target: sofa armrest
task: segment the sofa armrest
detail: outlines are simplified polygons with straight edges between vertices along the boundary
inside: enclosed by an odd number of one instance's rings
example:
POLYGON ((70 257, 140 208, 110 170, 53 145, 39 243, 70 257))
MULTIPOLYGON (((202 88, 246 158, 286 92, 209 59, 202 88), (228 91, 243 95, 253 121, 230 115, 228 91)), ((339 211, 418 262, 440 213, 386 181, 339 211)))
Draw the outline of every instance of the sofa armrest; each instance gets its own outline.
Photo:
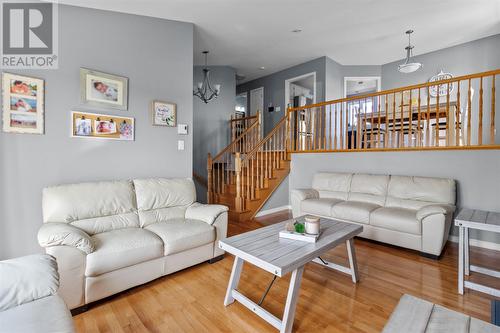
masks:
POLYGON ((41 247, 49 247, 63 245, 74 247, 88 254, 92 253, 94 251, 95 247, 89 235, 82 230, 66 223, 51 223, 53 222, 43 224, 38 233, 38 240, 41 247))
POLYGON ((56 294, 59 286, 59 278, 56 260, 52 256, 45 254, 36 254, 8 260, 0 262, 0 311, 4 311, 10 308, 34 301, 38 299, 56 294))
POLYGON ((430 216, 434 215, 443 214, 443 215, 452 214, 455 210, 455 206, 444 204, 434 204, 432 205, 428 205, 423 207, 417 211, 416 216, 419 221, 421 221, 430 216))
POLYGON ((185 215, 185 219, 191 219, 200 220, 205 222, 211 225, 213 225, 216 220, 218 216, 228 211, 228 207, 223 205, 207 204, 194 203, 187 208, 185 215))
POLYGON ((294 189, 292 190, 291 191, 291 196, 296 199, 302 201, 307 199, 318 198, 319 198, 319 194, 317 190, 311 189, 294 189))
POLYGON ((319 198, 319 193, 317 190, 311 189, 293 189, 290 193, 290 198, 292 209, 292 214, 294 218, 299 216, 302 215, 300 206, 302 201, 308 199, 319 198))

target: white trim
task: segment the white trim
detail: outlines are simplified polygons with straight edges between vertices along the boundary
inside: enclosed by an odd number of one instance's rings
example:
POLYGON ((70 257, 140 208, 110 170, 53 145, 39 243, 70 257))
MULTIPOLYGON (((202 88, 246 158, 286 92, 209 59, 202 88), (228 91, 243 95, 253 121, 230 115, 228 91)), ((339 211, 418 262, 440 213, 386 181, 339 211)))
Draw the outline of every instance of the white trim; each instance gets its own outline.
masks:
POLYGON ((283 206, 282 206, 265 210, 262 210, 258 212, 255 216, 256 217, 260 217, 271 214, 279 212, 285 210, 292 210, 291 205, 285 205, 283 206))
POLYGON ((290 99, 290 83, 292 83, 301 79, 306 78, 310 76, 313 76, 314 80, 313 87, 313 104, 317 103, 316 102, 317 97, 316 78, 316 72, 311 72, 299 76, 288 79, 285 80, 285 111, 287 110, 289 101, 290 99))
MULTIPOLYGON (((472 246, 493 250, 500 251, 500 244, 491 242, 474 239, 469 239, 470 245, 472 246)), ((458 243, 458 236, 450 235, 448 239, 450 241, 456 243, 458 243)))
POLYGON ((381 91, 381 76, 367 76, 363 77, 344 77, 344 81, 343 96, 345 99, 347 96, 347 81, 356 80, 363 80, 376 79, 377 81, 377 91, 381 91))

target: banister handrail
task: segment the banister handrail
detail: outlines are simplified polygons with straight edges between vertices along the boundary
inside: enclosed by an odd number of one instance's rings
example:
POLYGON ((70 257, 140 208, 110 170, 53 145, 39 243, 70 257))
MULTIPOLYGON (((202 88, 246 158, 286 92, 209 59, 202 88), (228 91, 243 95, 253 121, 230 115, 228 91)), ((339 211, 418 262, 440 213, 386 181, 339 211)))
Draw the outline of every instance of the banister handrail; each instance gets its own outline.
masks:
POLYGON ((241 139, 248 134, 251 130, 260 125, 259 122, 254 122, 251 126, 244 130, 245 131, 228 145, 211 160, 215 161, 218 159, 231 148, 235 146, 238 142, 241 139))
POLYGON ((454 83, 460 81, 484 77, 486 76, 499 75, 500 73, 500 68, 495 70, 472 74, 460 76, 448 79, 412 85, 391 89, 381 91, 367 94, 363 95, 348 97, 311 104, 304 106, 290 108, 289 107, 287 111, 288 113, 302 110, 311 108, 320 107, 328 105, 346 102, 368 98, 392 94, 405 91, 418 89, 435 86, 440 86, 449 83, 454 83))
POLYGON ((233 118, 229 120, 229 122, 242 121, 246 120, 255 119, 259 116, 257 115, 253 115, 255 116, 248 116, 237 118, 233 118))
POLYGON ((279 128, 281 124, 287 120, 287 116, 283 116, 278 122, 272 130, 261 140, 256 144, 254 148, 247 153, 243 159, 244 160, 246 160, 253 156, 270 138, 276 133, 279 128))

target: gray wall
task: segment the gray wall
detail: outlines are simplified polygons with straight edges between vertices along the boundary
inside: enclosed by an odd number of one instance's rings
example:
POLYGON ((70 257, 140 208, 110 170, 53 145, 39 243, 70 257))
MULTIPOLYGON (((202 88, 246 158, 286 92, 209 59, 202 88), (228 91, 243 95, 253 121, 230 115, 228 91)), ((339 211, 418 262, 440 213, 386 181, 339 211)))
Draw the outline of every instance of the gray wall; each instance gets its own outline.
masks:
POLYGON ((155 99, 170 101, 177 104, 178 122, 187 124, 192 134, 193 114, 192 110, 193 56, 193 24, 61 5, 59 9, 59 70, 10 71, 45 79, 45 135, 0 133, 0 259, 41 251, 36 239, 38 229, 42 223, 41 196, 43 187, 55 184, 140 177, 190 177, 192 168, 192 135, 178 136, 176 128, 151 126, 150 102, 155 99), (80 99, 79 72, 80 66, 129 77, 129 111, 112 111, 81 106, 80 99), (134 117, 136 121, 136 138, 134 142, 70 138, 70 110, 81 110, 134 117), (185 139, 185 151, 177 151, 177 139, 185 139))
POLYGON ((414 61, 422 62, 423 66, 421 69, 413 73, 405 74, 401 73, 397 70, 397 66, 404 61, 402 60, 382 65, 382 89, 385 90, 415 84, 427 82, 429 78, 436 74, 442 69, 446 72, 450 72, 455 76, 463 75, 492 70, 500 68, 500 34, 456 46, 413 57, 414 61))
POLYGON ((325 75, 326 57, 322 57, 272 74, 237 86, 237 94, 247 91, 249 94, 249 110, 250 108, 250 91, 260 87, 264 87, 264 113, 263 117, 264 125, 264 133, 268 133, 285 114, 286 109, 285 100, 285 80, 293 78, 307 73, 316 72, 316 102, 324 101, 325 91, 325 75), (267 108, 271 102, 275 106, 281 106, 281 112, 267 112, 267 108))
MULTIPOLYGON (((211 66, 210 78, 212 84, 221 84, 221 93, 217 99, 213 100, 206 104, 197 97, 193 97, 193 171, 206 179, 207 177, 207 154, 210 153, 214 156, 229 144, 230 129, 228 123, 231 114, 235 113, 236 85, 235 72, 234 68, 226 66, 211 66)), ((206 187, 196 183, 197 197, 200 202, 206 202, 206 187)), ((195 66, 193 75, 195 85, 203 79, 202 66, 195 66)))
POLYGON ((325 92, 326 100, 331 100, 338 99, 343 97, 343 78, 343 66, 338 63, 330 58, 326 56, 326 60, 325 73, 326 81, 325 92))
MULTIPOLYGON (((291 172, 289 176, 290 182, 290 189, 310 188, 313 174, 322 171, 421 176, 449 178, 455 179, 458 185, 457 202, 458 207, 472 208, 496 211, 500 211, 500 201, 498 197, 498 190, 500 186, 500 151, 479 150, 475 151, 469 150, 449 151, 392 152, 353 152, 329 154, 318 153, 314 154, 293 154, 291 172)), ((471 238, 480 239, 492 242, 500 243, 500 236, 496 234, 482 234, 472 233, 471 238)), ((456 230, 452 232, 457 235, 456 230)))

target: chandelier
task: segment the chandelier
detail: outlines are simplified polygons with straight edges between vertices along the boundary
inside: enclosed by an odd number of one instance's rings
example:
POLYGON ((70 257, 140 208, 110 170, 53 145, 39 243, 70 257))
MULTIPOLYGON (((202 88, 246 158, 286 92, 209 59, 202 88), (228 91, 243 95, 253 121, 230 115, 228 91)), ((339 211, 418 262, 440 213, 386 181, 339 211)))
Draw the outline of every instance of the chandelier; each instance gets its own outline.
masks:
POLYGON ((411 62, 412 52, 414 46, 412 46, 410 41, 411 35, 413 32, 413 30, 409 30, 405 32, 408 36, 408 45, 405 49, 407 53, 406 59, 404 63, 399 65, 398 68, 399 72, 406 73, 411 73, 416 71, 422 67, 422 64, 418 62, 411 62))
POLYGON ((220 93, 221 85, 219 84, 215 84, 213 89, 210 82, 209 73, 210 75, 210 70, 207 65, 207 56, 210 51, 203 51, 205 59, 205 66, 203 69, 203 81, 198 83, 193 92, 193 95, 198 97, 206 104, 213 99, 218 97, 220 93))

